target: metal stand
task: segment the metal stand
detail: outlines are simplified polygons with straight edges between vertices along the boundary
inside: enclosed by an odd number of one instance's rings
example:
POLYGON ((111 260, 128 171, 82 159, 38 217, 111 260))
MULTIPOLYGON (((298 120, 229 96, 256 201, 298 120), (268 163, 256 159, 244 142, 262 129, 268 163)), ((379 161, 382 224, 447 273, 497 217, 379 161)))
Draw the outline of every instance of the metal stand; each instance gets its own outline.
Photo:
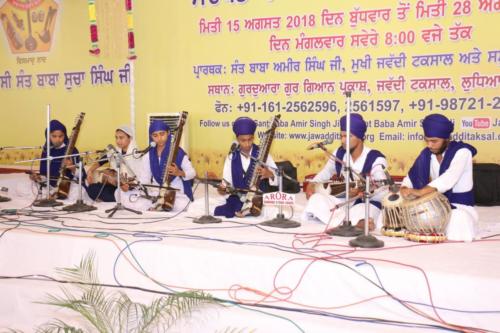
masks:
MULTIPOLYGON (((279 212, 276 217, 270 220, 260 223, 260 225, 273 227, 280 228, 295 228, 300 226, 301 224, 298 222, 285 218, 285 217, 282 211, 283 209, 281 203, 279 206, 279 212)), ((278 167, 277 172, 278 181, 279 185, 279 192, 282 192, 282 187, 283 171, 281 167, 278 167)))
MULTIPOLYGON (((285 218, 282 212, 282 207, 283 206, 279 205, 279 212, 274 219, 262 222, 260 225, 275 227, 284 228, 292 228, 300 226, 302 224, 285 218)), ((279 185, 279 191, 282 192, 282 178, 284 177, 291 181, 298 182, 292 178, 282 171, 282 169, 280 168, 273 167, 257 159, 250 155, 240 151, 241 154, 250 159, 254 161, 259 165, 270 169, 275 171, 277 174, 279 185)))
POLYGON ((62 206, 63 204, 64 203, 54 200, 56 199, 50 198, 45 198, 47 199, 43 199, 35 200, 32 204, 32 206, 39 207, 51 207, 62 206))
POLYGON ((47 122, 46 141, 46 145, 47 157, 46 161, 47 167, 47 196, 45 199, 41 199, 35 200, 32 204, 32 206, 39 207, 51 207, 60 206, 64 203, 57 201, 51 197, 50 190, 50 162, 52 158, 50 155, 50 116, 51 108, 49 103, 47 106, 47 122))
POLYGON ((95 210, 97 209, 97 207, 90 205, 88 205, 83 202, 82 195, 82 187, 83 169, 82 162, 80 159, 79 164, 79 197, 77 201, 74 204, 63 207, 63 211, 83 212, 95 210))
POLYGON ((208 172, 205 172, 205 215, 193 220, 194 223, 203 224, 220 223, 222 220, 213 216, 209 214, 209 201, 208 180, 208 172))
POLYGON ((342 224, 338 227, 332 228, 326 231, 327 234, 332 235, 346 237, 353 237, 362 234, 362 231, 351 224, 350 220, 344 220, 342 224))
POLYGON ((121 181, 121 161, 122 157, 120 152, 115 151, 114 154, 116 155, 117 173, 117 191, 118 195, 117 199, 117 203, 113 208, 106 210, 105 209, 105 213, 111 213, 107 216, 110 218, 119 210, 123 210, 131 212, 137 214, 141 215, 143 213, 142 212, 128 208, 122 205, 121 200, 121 187, 120 189, 121 181))
POLYGON ((379 248, 384 246, 384 242, 369 234, 369 215, 370 203, 369 194, 370 196, 369 188, 370 184, 369 180, 370 180, 368 175, 366 178, 366 186, 364 196, 365 194, 365 217, 364 230, 364 234, 357 237, 349 241, 349 245, 352 247, 371 248, 379 248))
MULTIPOLYGON (((0 202, 7 202, 12 200, 9 197, 3 196, 0 195, 0 202)), ((6 195, 8 192, 8 188, 4 187, 0 187, 0 192, 5 192, 6 195)))
MULTIPOLYGON (((346 91, 345 94, 347 99, 346 118, 346 162, 344 165, 344 177, 346 185, 345 193, 346 197, 346 202, 349 202, 350 178, 350 161, 351 157, 350 152, 350 136, 351 132, 350 125, 351 101, 351 92, 346 91)), ((326 231, 327 234, 345 237, 351 237, 360 235, 362 231, 352 225, 349 216, 350 206, 348 203, 345 207, 345 217, 343 223, 339 226, 335 228, 330 229, 326 231)))

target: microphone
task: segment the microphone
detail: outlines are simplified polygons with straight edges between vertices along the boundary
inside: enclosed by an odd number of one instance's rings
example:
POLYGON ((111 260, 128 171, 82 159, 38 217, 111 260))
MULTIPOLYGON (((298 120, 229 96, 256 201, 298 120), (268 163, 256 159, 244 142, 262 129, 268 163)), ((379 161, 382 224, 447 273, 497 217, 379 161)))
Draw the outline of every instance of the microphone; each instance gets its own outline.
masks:
POLYGON ((147 153, 149 152, 149 150, 156 147, 156 142, 151 142, 147 148, 138 151, 136 148, 133 150, 133 154, 140 154, 139 158, 143 156, 147 153))
POLYGON ((108 144, 106 148, 107 151, 111 151, 113 153, 118 153, 118 152, 112 144, 108 144))
POLYGON ((233 141, 232 146, 231 144, 230 150, 228 154, 229 155, 233 153, 239 149, 240 147, 238 142, 237 141, 233 141))
POLYGON ((387 184, 389 187, 389 191, 395 194, 398 192, 397 186, 394 182, 394 181, 390 175, 386 168, 384 168, 384 172, 386 176, 387 180, 387 184))
POLYGON ((308 147, 307 146, 307 150, 313 150, 311 149, 321 148, 325 145, 327 145, 333 143, 333 139, 332 138, 328 138, 323 141, 319 142, 313 144, 308 147))

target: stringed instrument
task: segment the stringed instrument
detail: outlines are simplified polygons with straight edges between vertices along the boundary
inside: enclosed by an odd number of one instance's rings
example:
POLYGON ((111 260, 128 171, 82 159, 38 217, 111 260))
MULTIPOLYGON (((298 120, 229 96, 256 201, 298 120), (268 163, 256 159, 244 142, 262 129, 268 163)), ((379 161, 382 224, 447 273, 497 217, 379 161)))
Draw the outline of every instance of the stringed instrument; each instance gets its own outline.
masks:
MULTIPOLYGON (((96 170, 94 174, 94 178, 96 183, 108 184, 116 187, 118 180, 117 171, 111 168, 107 168, 102 170, 96 170)), ((130 189, 135 189, 138 185, 137 181, 136 176, 130 177, 126 174, 122 173, 120 176, 120 181, 121 185, 128 184, 130 189)))
POLYGON ((21 37, 17 31, 14 26, 10 21, 6 14, 2 13, 0 16, 0 19, 6 23, 6 33, 8 38, 12 44, 15 49, 18 50, 23 46, 22 42, 21 37))
POLYGON ((26 50, 31 51, 35 50, 37 47, 37 42, 32 33, 32 23, 30 9, 29 5, 30 5, 28 1, 27 17, 28 23, 28 36, 25 41, 25 46, 26 50))
POLYGON ((49 43, 51 39, 50 30, 50 25, 51 25, 57 11, 57 9, 55 9, 50 6, 49 5, 48 11, 45 22, 44 27, 42 34, 38 33, 38 36, 41 41, 45 43, 49 43))
POLYGON ((262 178, 257 174, 257 169, 260 163, 265 163, 267 160, 271 146, 281 115, 279 114, 273 117, 271 126, 264 134, 259 146, 259 152, 257 157, 257 161, 253 161, 253 168, 247 172, 251 172, 251 177, 249 183, 249 191, 245 196, 241 198, 243 201, 242 209, 235 214, 240 217, 245 216, 247 211, 253 216, 258 216, 261 214, 263 202, 262 192, 258 189, 262 178))
POLYGON ((170 147, 170 149, 165 166, 165 168, 162 179, 163 179, 163 183, 156 201, 156 205, 153 209, 158 210, 171 211, 174 206, 176 194, 176 189, 172 189, 170 186, 171 182, 174 178, 174 177, 168 174, 168 167, 172 165, 176 160, 182 135, 184 126, 187 120, 188 112, 183 111, 179 119, 176 131, 172 136, 170 147))
MULTIPOLYGON (((334 174, 330 180, 331 181, 316 184, 316 190, 320 192, 324 192, 317 185, 322 185, 324 186, 329 185, 330 189, 329 194, 335 196, 340 194, 345 193, 346 187, 346 183, 343 175, 337 176, 339 175, 334 174)), ((356 179, 349 182, 349 189, 358 189, 362 192, 365 188, 366 184, 366 179, 362 175, 352 171, 356 179)), ((318 147, 322 150, 329 156, 331 156, 324 145, 320 144, 318 147)))
MULTIPOLYGON (((68 197, 70 190, 71 180, 66 177, 68 169, 63 160, 61 163, 61 166, 57 183, 55 192, 53 196, 59 199, 65 199, 68 197)), ((69 140, 65 155, 69 155, 73 154, 73 153, 80 130, 82 124, 86 113, 80 113, 76 118, 74 127, 73 127, 70 139, 69 140)))
MULTIPOLYGON (((338 177, 334 174, 331 181, 327 183, 329 184, 330 195, 336 196, 344 192, 345 192, 346 187, 345 180, 343 176, 338 177)), ((361 180, 354 180, 356 181, 351 181, 349 184, 349 188, 352 189, 356 189, 364 190, 365 186, 365 183, 361 180)))

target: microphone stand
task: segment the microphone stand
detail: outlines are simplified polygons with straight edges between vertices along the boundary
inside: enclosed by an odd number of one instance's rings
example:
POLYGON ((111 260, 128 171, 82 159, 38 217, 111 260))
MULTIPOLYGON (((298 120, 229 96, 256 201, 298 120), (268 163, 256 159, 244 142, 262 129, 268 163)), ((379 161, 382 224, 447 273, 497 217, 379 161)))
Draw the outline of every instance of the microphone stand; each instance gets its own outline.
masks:
MULTIPOLYGON (((150 197, 146 187, 147 185, 140 183, 137 176, 134 172, 132 168, 129 166, 124 158, 125 157, 131 156, 137 159, 141 158, 153 147, 149 146, 146 152, 142 151, 133 151, 130 153, 125 155, 120 153, 119 157, 121 165, 125 167, 127 172, 130 172, 130 176, 137 182, 137 186, 139 190, 142 190, 145 194, 145 196, 149 198, 150 197), (136 158, 136 156, 139 152, 140 156, 136 158)), ((117 155, 118 151, 113 148, 112 151, 110 148, 104 150, 109 152, 111 150, 111 155, 117 155)), ((117 162, 117 168, 120 172, 121 170, 117 162)))
MULTIPOLYGON (((331 160, 339 163, 345 168, 349 168, 350 173, 357 177, 362 181, 364 182, 366 181, 365 177, 361 174, 357 172, 353 169, 347 166, 346 162, 345 162, 329 152, 328 151, 324 145, 320 145, 319 148, 323 150, 324 152, 328 157, 331 160)), ((345 173, 345 169, 343 170, 345 173)))
POLYGON ((222 220, 211 215, 210 216, 209 209, 209 200, 208 179, 208 173, 206 170, 205 175, 205 182, 204 180, 205 186, 205 215, 193 220, 194 223, 203 224, 220 223, 222 220))
POLYGON ((54 207, 63 205, 63 203, 57 201, 51 197, 50 190, 50 162, 52 158, 50 155, 50 119, 51 107, 49 103, 47 106, 47 117, 46 144, 47 158, 46 162, 47 170, 46 174, 47 178, 47 197, 44 199, 40 199, 33 201, 32 205, 36 207, 54 207))
MULTIPOLYGON (((260 225, 279 228, 295 228, 301 225, 299 222, 286 218, 283 213, 283 205, 279 204, 278 207, 279 211, 275 218, 260 223, 260 225)), ((282 182, 284 174, 282 167, 274 168, 266 166, 277 171, 278 182, 279 186, 279 192, 281 193, 283 189, 283 185, 282 182)), ((286 179, 292 179, 290 176, 286 179)))
MULTIPOLYGON (((31 162, 40 161, 47 161, 47 199, 39 199, 34 201, 31 205, 38 207, 52 207, 59 206, 63 205, 63 203, 52 198, 50 194, 50 164, 49 162, 54 159, 61 159, 70 158, 78 156, 83 156, 91 154, 96 152, 90 151, 86 152, 60 156, 54 157, 50 156, 50 149, 49 144, 47 148, 47 153, 48 157, 35 159, 27 160, 16 161, 15 164, 31 162)), ((83 171, 80 171, 80 183, 81 183, 81 179, 83 175, 83 171)), ((81 191, 81 184, 80 188, 81 191)), ((81 200, 81 194, 80 197, 81 200)))
POLYGON ((352 247, 371 248, 379 248, 384 246, 384 242, 378 239, 369 233, 369 223, 370 197, 369 199, 370 193, 370 188, 369 175, 367 178, 366 185, 364 194, 365 198, 365 214, 364 233, 349 241, 349 245, 352 247))
POLYGON ((126 207, 121 203, 121 187, 120 189, 121 183, 121 163, 125 161, 123 161, 121 153, 117 151, 115 151, 111 153, 117 157, 116 159, 115 159, 117 167, 117 201, 116 205, 112 208, 104 211, 106 212, 104 213, 111 213, 107 216, 110 218, 119 210, 123 210, 135 213, 141 216, 142 212, 126 207))
POLYGON ((79 171, 79 183, 78 181, 79 189, 79 197, 75 203, 74 204, 63 207, 63 211, 83 212, 95 210, 97 209, 97 207, 90 205, 85 204, 82 198, 83 194, 82 193, 82 185, 83 171, 83 167, 81 159, 80 160, 78 165, 79 171))
MULTIPOLYGON (((351 103, 351 92, 346 90, 345 94, 347 99, 346 118, 346 162, 343 169, 344 173, 344 178, 346 183, 346 187, 345 191, 346 201, 349 201, 350 181, 350 176, 351 172, 350 163, 351 156, 350 151, 350 140, 351 130, 350 125, 351 103)), ((350 213, 350 205, 345 205, 345 216, 344 220, 340 226, 330 229, 326 231, 327 234, 345 237, 351 237, 360 235, 363 232, 351 224, 349 213, 350 213)))
MULTIPOLYGON (((277 206, 279 210, 275 218, 260 223, 260 225, 279 228, 295 228, 301 225, 299 222, 286 218, 283 213, 283 208, 281 204, 277 206)), ((278 180, 279 192, 282 192, 283 188, 282 181, 284 177, 292 181, 297 182, 297 181, 284 173, 281 167, 276 168, 269 165, 259 160, 248 154, 246 154, 240 151, 240 153, 254 161, 259 165, 273 170, 277 173, 278 180)))

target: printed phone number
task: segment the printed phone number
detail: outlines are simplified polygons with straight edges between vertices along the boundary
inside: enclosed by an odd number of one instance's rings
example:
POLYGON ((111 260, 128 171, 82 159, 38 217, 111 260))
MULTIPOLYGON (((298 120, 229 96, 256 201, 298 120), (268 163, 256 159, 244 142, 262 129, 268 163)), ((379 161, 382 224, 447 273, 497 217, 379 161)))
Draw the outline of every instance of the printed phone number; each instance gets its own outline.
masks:
MULTIPOLYGON (((236 108, 238 111, 247 113, 256 112, 267 112, 271 113, 276 112, 308 113, 321 112, 341 112, 345 106, 340 107, 336 101, 329 100, 331 101, 289 101, 285 102, 275 101, 265 101, 261 103, 253 102, 246 102, 238 104, 236 108)), ((364 112, 368 111, 379 112, 401 112, 403 111, 399 108, 400 100, 373 100, 367 101, 353 100, 351 103, 351 111, 356 112, 364 112)))

